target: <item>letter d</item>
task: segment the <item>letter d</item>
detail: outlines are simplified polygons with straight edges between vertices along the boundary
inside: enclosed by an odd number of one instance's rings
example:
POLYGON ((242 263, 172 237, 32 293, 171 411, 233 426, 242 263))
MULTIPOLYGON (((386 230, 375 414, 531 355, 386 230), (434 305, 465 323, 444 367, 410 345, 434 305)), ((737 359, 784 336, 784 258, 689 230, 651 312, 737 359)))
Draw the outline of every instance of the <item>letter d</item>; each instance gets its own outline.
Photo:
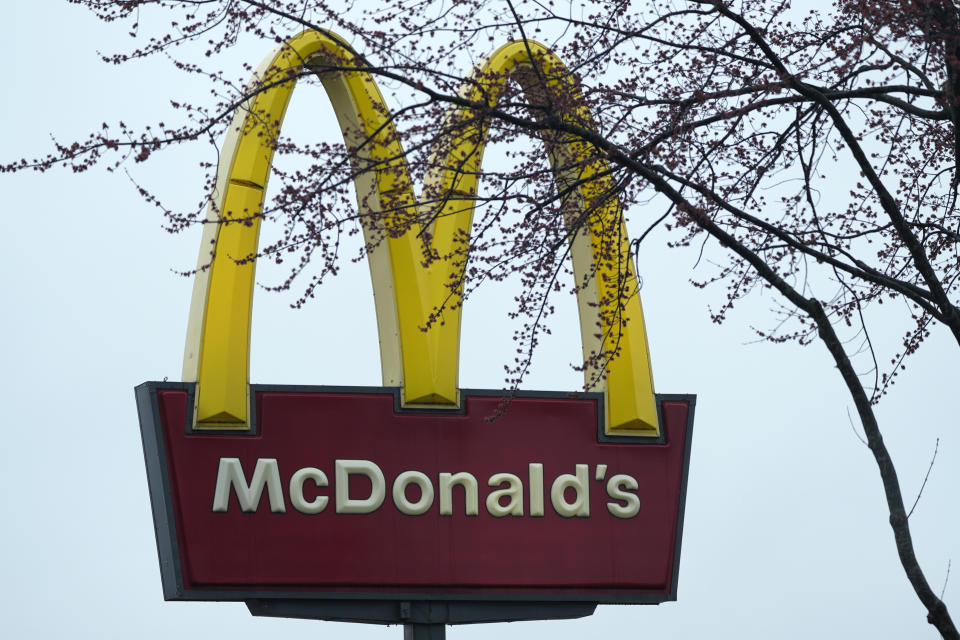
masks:
POLYGON ((351 514, 366 514, 377 510, 385 500, 385 480, 382 471, 375 463, 365 460, 335 460, 335 489, 336 513, 351 514), (350 499, 349 494, 349 476, 358 474, 366 476, 372 484, 370 496, 363 499, 350 499))
POLYGON ((586 517, 590 516, 589 503, 589 489, 588 464, 576 464, 575 469, 575 475, 569 474, 561 474, 554 481, 551 488, 551 500, 554 510, 561 516, 566 518, 575 517, 586 517), (576 493, 576 499, 571 503, 566 502, 565 493, 566 488, 572 488, 576 493))

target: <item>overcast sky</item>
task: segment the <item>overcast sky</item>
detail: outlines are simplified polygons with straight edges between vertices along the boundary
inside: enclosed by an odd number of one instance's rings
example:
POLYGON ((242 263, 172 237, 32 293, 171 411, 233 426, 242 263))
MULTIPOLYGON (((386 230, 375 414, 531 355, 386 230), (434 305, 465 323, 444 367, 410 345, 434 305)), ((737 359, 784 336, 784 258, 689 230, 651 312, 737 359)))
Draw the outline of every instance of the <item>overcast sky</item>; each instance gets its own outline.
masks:
MULTIPOLYGON (((8 491, 0 517, 0 635, 10 638, 160 637, 400 638, 401 628, 252 618, 241 603, 165 603, 162 595, 133 388, 146 380, 179 379, 191 283, 173 272, 194 266, 200 230, 174 237, 164 232, 160 212, 142 201, 125 173, 0 174, 6 247, 2 254, 2 456, 8 491)), ((749 325, 769 326, 770 297, 756 296, 718 328, 706 312, 721 292, 690 287, 696 253, 666 250, 664 235, 653 234, 639 260, 657 391, 698 394, 677 602, 656 606, 605 606, 584 620, 450 628, 448 638, 609 635, 660 638, 937 637, 900 568, 876 467, 851 425, 852 405, 823 347, 755 343, 749 325)), ((79 9, 54 0, 6 5, 0 42, 7 61, 0 135, 0 162, 48 150, 51 134, 68 141, 108 121, 145 122, 167 99, 204 91, 151 63, 121 68, 101 64, 97 52, 127 47, 124 28, 100 25, 79 9)), ((938 593, 954 560, 944 601, 960 616, 960 446, 955 345, 937 331, 877 411, 909 505, 917 494, 938 437, 940 453, 911 522, 920 562, 938 593)), ((289 298, 259 292, 254 312, 252 381, 261 383, 380 384, 376 329, 368 271, 363 264, 348 268, 305 310, 289 310, 289 298)), ((512 359, 511 327, 505 315, 512 293, 503 288, 484 291, 466 304, 461 363, 462 386, 501 388, 503 363, 512 359)), ((577 389, 579 342, 574 299, 562 300, 554 334, 542 347, 527 389, 577 389)), ((146 165, 129 164, 131 175, 177 204, 188 205, 203 197, 199 154, 172 153, 146 165)), ((288 118, 290 131, 322 126, 332 115, 321 92, 295 96, 288 118)), ((237 76, 243 59, 255 65, 270 47, 238 52, 237 76)), ((280 272, 261 272, 266 283, 280 272)))

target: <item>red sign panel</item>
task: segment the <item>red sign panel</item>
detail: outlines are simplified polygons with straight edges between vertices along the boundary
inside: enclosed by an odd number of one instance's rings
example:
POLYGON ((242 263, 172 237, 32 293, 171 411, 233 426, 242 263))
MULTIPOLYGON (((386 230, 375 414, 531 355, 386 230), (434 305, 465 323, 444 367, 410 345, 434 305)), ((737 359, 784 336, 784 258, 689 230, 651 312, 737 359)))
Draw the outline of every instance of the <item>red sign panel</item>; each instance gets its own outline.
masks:
POLYGON ((602 436, 600 395, 521 394, 499 419, 490 420, 501 400, 500 392, 465 392, 462 412, 403 410, 392 389, 252 388, 255 424, 247 433, 191 432, 192 384, 148 382, 137 389, 166 598, 171 599, 244 599, 280 597, 374 597, 384 599, 516 599, 533 601, 656 602, 675 598, 693 409, 693 396, 658 396, 663 435, 659 440, 602 436))

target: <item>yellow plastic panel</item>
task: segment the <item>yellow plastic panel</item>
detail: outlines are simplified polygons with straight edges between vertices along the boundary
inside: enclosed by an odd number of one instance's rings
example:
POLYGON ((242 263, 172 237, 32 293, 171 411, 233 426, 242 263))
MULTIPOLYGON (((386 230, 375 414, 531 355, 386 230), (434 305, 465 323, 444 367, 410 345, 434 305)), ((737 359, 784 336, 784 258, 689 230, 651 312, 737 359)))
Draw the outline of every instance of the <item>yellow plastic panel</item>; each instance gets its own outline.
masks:
MULTIPOLYGON (((200 316, 200 330, 189 331, 186 353, 199 353, 199 363, 195 366, 197 386, 195 419, 197 428, 220 429, 246 429, 249 423, 249 355, 253 289, 263 195, 281 122, 304 60, 330 39, 317 32, 305 32, 280 48, 263 62, 250 86, 260 78, 271 85, 244 106, 245 116, 235 131, 230 132, 223 151, 232 155, 220 164, 217 184, 226 194, 213 212, 217 232, 213 235, 214 253, 205 294, 195 294, 193 304, 202 308, 191 310, 191 316, 200 316), (191 346, 190 340, 199 340, 199 345, 191 346)), ((202 246, 199 264, 203 269, 209 257, 210 246, 202 246)))
POLYGON ((255 264, 251 257, 256 254, 260 219, 253 217, 261 211, 263 192, 259 188, 230 183, 227 190, 224 211, 225 222, 221 224, 212 270, 204 337, 202 344, 198 385, 197 423, 245 428, 248 418, 248 381, 250 330, 255 264))
MULTIPOLYGON (((423 189, 427 197, 448 197, 428 230, 420 227, 421 216, 437 207, 415 199, 403 151, 380 92, 368 72, 342 71, 322 76, 348 146, 359 151, 353 160, 365 237, 372 250, 369 256, 375 295, 385 384, 401 384, 408 405, 457 406, 458 371, 464 248, 456 246, 469 236, 486 132, 474 109, 452 108, 447 123, 475 121, 452 140, 438 140, 433 165, 423 189)), ((255 76, 273 84, 250 101, 226 143, 217 181, 222 200, 214 199, 211 216, 216 231, 205 233, 185 355, 184 380, 197 379, 198 428, 245 428, 247 424, 250 321, 260 211, 275 142, 298 74, 312 62, 349 66, 358 60, 337 35, 308 30, 290 40, 263 63, 255 76), (205 269, 212 241, 216 252, 209 274, 205 269)), ((611 185, 605 160, 592 158, 587 144, 574 140, 550 151, 560 186, 578 184, 579 205, 590 212, 586 233, 573 241, 574 269, 578 281, 590 284, 578 292, 584 353, 603 351, 617 354, 606 370, 585 372, 592 389, 606 393, 607 433, 657 434, 658 430, 650 364, 642 311, 618 202, 604 198, 611 185)), ((539 77, 577 102, 580 92, 560 61, 540 44, 511 43, 497 50, 465 86, 464 97, 494 107, 509 77, 516 76, 532 97, 540 94, 539 77), (542 73, 531 73, 535 63, 542 73)), ((571 115, 581 124, 591 127, 589 113, 582 107, 571 115)))
POLYGON ((444 277, 449 274, 446 263, 438 260, 423 268, 425 259, 423 243, 418 238, 418 228, 388 240, 392 261, 403 362, 403 399, 406 404, 458 405, 457 385, 459 357, 459 334, 461 310, 457 296, 440 311, 451 292, 444 277))
MULTIPOLYGON (((574 270, 577 283, 588 280, 591 285, 578 293, 585 358, 602 351, 613 356, 603 369, 588 368, 584 377, 590 390, 604 392, 606 403, 606 433, 613 435, 658 435, 659 428, 647 338, 637 283, 630 261, 626 231, 616 199, 605 199, 612 186, 606 161, 592 156, 588 144, 575 139, 550 155, 558 177, 558 186, 576 185, 581 210, 589 210, 589 245, 574 253, 574 270), (603 336, 598 342, 594 337, 599 329, 603 336)), ((515 75, 533 100, 546 90, 536 85, 543 79, 553 90, 562 92, 572 103, 581 104, 578 88, 560 60, 540 43, 528 41, 507 44, 495 51, 475 73, 464 94, 468 99, 494 106, 506 82, 515 75)), ((444 172, 428 174, 424 194, 448 194, 453 191, 469 196, 475 195, 487 132, 468 128, 452 142, 438 140, 435 164, 443 154, 444 172)), ((441 254, 452 252, 454 239, 471 229, 473 209, 470 200, 454 200, 444 206, 443 214, 434 225, 434 246, 441 254)), ((455 106, 447 116, 447 122, 477 122, 477 112, 455 106)), ((589 112, 583 107, 575 109, 571 116, 581 126, 593 126, 589 112)), ((462 278, 464 265, 447 277, 462 278)))

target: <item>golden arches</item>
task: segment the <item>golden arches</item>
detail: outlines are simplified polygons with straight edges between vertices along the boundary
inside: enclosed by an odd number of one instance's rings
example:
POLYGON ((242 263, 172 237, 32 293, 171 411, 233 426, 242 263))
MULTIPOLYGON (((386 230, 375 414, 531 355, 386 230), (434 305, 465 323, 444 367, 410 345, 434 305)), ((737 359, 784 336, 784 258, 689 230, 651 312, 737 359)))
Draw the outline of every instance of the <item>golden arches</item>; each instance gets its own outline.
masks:
MULTIPOLYGON (((249 423, 249 347, 255 260, 243 260, 257 253, 261 210, 276 137, 299 72, 314 59, 353 66, 356 54, 332 33, 310 30, 297 35, 264 60, 253 79, 267 86, 236 113, 224 146, 201 248, 185 347, 183 380, 197 383, 195 417, 199 429, 244 429, 249 423)), ((443 208, 426 236, 413 232, 389 235, 381 242, 365 224, 368 245, 376 246, 368 255, 376 305, 384 386, 400 386, 406 405, 457 406, 461 305, 446 305, 442 319, 424 331, 430 317, 450 294, 449 283, 462 281, 463 260, 457 267, 442 259, 422 265, 426 240, 436 256, 450 255, 457 239, 469 236, 485 132, 467 130, 436 148, 442 169, 427 175, 423 192, 444 194, 443 208)), ((607 434, 657 435, 659 430, 643 316, 618 201, 603 195, 612 191, 605 161, 591 158, 584 143, 572 142, 551 150, 551 160, 557 168, 579 165, 576 177, 560 173, 558 180, 574 186, 581 205, 591 207, 587 234, 577 233, 572 249, 576 279, 588 284, 577 291, 585 358, 617 351, 605 377, 588 370, 586 379, 597 378, 591 390, 605 392, 607 434)), ((357 192, 362 214, 381 212, 384 227, 405 229, 404 212, 418 206, 401 146, 379 90, 369 72, 348 70, 321 76, 347 144, 358 152, 357 192)), ((476 72, 464 95, 474 103, 494 105, 507 79, 532 68, 531 53, 555 90, 574 98, 579 90, 557 57, 540 44, 528 41, 507 44, 494 52, 476 72)), ((447 117, 481 122, 469 108, 454 108, 447 117)), ((589 113, 581 106, 573 116, 589 124, 589 113)))

